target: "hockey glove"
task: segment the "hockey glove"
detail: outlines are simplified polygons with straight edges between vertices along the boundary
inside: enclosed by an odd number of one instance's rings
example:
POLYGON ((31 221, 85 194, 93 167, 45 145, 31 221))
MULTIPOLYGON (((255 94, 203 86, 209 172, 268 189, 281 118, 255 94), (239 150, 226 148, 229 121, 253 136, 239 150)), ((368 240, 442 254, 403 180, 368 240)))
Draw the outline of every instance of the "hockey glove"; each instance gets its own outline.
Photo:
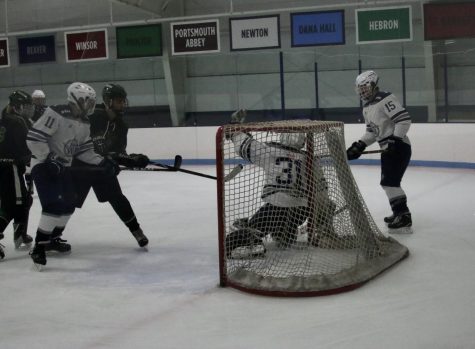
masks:
POLYGON ((398 154, 402 144, 403 144, 403 140, 401 138, 393 136, 390 136, 388 139, 387 148, 385 152, 390 155, 394 155, 393 156, 398 154))
POLYGON ((231 118, 230 123, 233 124, 240 124, 244 123, 245 119, 247 115, 247 110, 245 109, 240 109, 231 114, 231 118))
POLYGON ((91 139, 93 142, 95 152, 101 155, 105 155, 106 151, 106 147, 105 140, 104 136, 94 136, 96 137, 92 137, 91 139))
POLYGON ((113 160, 107 157, 98 165, 103 168, 104 171, 107 176, 116 176, 119 174, 120 170, 120 168, 118 164, 113 160))
POLYGON ((65 160, 62 159, 58 157, 54 154, 50 153, 44 163, 44 165, 48 172, 52 177, 57 177, 62 173, 64 172, 65 168, 64 166, 65 160))
POLYGON ((134 164, 130 167, 142 168, 145 168, 150 162, 149 158, 146 155, 142 154, 129 154, 130 157, 132 161, 131 163, 134 164))
MULTIPOLYGON (((247 115, 247 110, 243 109, 240 109, 231 114, 230 122, 229 123, 233 125, 241 124, 244 123, 245 119, 247 115)), ((226 128, 225 131, 225 139, 228 140, 232 140, 232 137, 235 132, 235 128, 226 128)))
POLYGON ((348 160, 353 160, 357 159, 361 156, 363 152, 366 148, 366 144, 363 141, 359 140, 358 142, 354 142, 347 150, 347 156, 348 160))

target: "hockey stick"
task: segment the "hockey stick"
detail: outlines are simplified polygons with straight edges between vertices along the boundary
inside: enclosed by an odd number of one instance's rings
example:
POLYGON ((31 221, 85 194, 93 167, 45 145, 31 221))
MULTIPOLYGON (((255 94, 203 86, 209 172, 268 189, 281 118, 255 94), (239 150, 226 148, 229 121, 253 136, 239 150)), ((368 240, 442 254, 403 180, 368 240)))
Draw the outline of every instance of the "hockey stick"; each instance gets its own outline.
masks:
POLYGON ((120 170, 123 171, 150 171, 171 172, 175 172, 174 170, 158 168, 136 168, 120 167, 120 170))
POLYGON ((384 150, 380 149, 378 150, 374 150, 366 151, 362 152, 363 156, 365 154, 373 154, 382 153, 386 151, 384 150))
MULTIPOLYGON (((165 168, 122 168, 121 166, 121 171, 125 170, 128 171, 155 171, 174 172, 178 171, 202 177, 211 179, 216 180, 217 178, 216 176, 208 175, 203 173, 182 169, 177 169, 177 170, 165 168)), ((225 176, 224 177, 224 181, 227 182, 234 178, 235 177, 242 171, 243 167, 243 165, 239 164, 231 170, 232 171, 225 176)), ((170 166, 170 168, 174 168, 172 167, 170 166)))
MULTIPOLYGON (((369 154, 374 154, 383 153, 387 150, 378 149, 380 150, 375 150, 365 151, 361 153, 362 155, 369 154)), ((318 157, 323 159, 324 158, 330 158, 333 156, 330 154, 319 155, 318 157)))
MULTIPOLYGON (((162 165, 166 168, 164 169, 129 169, 132 170, 139 170, 152 171, 176 171, 198 176, 215 180, 218 178, 215 176, 189 170, 179 168, 175 170, 170 166, 162 165)), ((242 170, 244 165, 240 164, 235 167, 225 176, 224 177, 224 181, 227 182, 229 181, 238 175, 242 170)), ((153 163, 151 164, 154 165, 160 166, 159 164, 153 163)))
POLYGON ((182 163, 182 158, 180 155, 176 155, 175 157, 173 166, 166 165, 151 161, 149 164, 152 165, 156 166, 161 167, 168 170, 169 171, 179 171, 182 163))

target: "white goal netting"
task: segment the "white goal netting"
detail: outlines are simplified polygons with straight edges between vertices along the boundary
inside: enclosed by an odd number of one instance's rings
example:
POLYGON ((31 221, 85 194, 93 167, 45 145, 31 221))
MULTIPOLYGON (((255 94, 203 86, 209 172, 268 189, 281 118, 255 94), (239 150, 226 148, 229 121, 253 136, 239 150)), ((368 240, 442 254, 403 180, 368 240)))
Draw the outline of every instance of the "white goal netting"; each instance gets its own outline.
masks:
POLYGON ((374 222, 359 191, 347 162, 343 134, 343 123, 302 120, 290 121, 255 123, 222 126, 217 133, 218 208, 219 213, 220 269, 221 286, 229 285, 250 292, 275 295, 314 295, 339 292, 358 287, 408 255, 408 249, 393 239, 383 235, 374 222), (239 172, 235 167, 243 164, 243 169, 239 172))

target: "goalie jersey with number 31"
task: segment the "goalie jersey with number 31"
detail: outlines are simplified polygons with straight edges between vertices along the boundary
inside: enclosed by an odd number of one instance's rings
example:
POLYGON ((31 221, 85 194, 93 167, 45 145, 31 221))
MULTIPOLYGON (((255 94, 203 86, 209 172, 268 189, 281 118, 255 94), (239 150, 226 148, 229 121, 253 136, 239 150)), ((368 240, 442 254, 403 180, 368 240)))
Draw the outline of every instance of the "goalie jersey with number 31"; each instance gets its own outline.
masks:
POLYGON ((305 134, 293 134, 295 141, 292 146, 281 137, 281 143, 274 142, 264 143, 256 141, 250 134, 242 133, 235 133, 232 137, 236 153, 244 159, 262 168, 266 175, 261 197, 264 202, 281 207, 291 207, 306 206, 308 199, 305 195, 305 187, 306 183, 305 174, 305 163, 307 156, 305 152, 301 150, 305 142, 305 134))

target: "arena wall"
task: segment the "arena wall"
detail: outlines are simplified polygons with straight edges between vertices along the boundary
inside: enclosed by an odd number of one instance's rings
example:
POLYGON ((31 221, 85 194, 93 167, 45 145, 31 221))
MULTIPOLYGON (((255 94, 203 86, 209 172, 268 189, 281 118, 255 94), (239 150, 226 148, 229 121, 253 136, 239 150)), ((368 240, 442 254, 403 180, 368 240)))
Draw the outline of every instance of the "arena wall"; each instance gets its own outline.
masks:
MULTIPOLYGON (((408 134, 413 145, 413 153, 411 165, 428 166, 475 168, 475 124, 428 124, 413 124, 408 134)), ((213 164, 215 157, 215 136, 217 127, 178 127, 174 128, 129 129, 128 153, 146 153, 150 158, 159 160, 171 159, 177 154, 182 155, 185 164, 213 164)), ((364 131, 364 124, 347 124, 345 128, 345 141, 347 146, 360 137, 364 131)), ((380 157, 377 155, 365 155, 363 159, 354 163, 374 163, 380 157)), ((378 149, 375 143, 367 150, 378 149)))

